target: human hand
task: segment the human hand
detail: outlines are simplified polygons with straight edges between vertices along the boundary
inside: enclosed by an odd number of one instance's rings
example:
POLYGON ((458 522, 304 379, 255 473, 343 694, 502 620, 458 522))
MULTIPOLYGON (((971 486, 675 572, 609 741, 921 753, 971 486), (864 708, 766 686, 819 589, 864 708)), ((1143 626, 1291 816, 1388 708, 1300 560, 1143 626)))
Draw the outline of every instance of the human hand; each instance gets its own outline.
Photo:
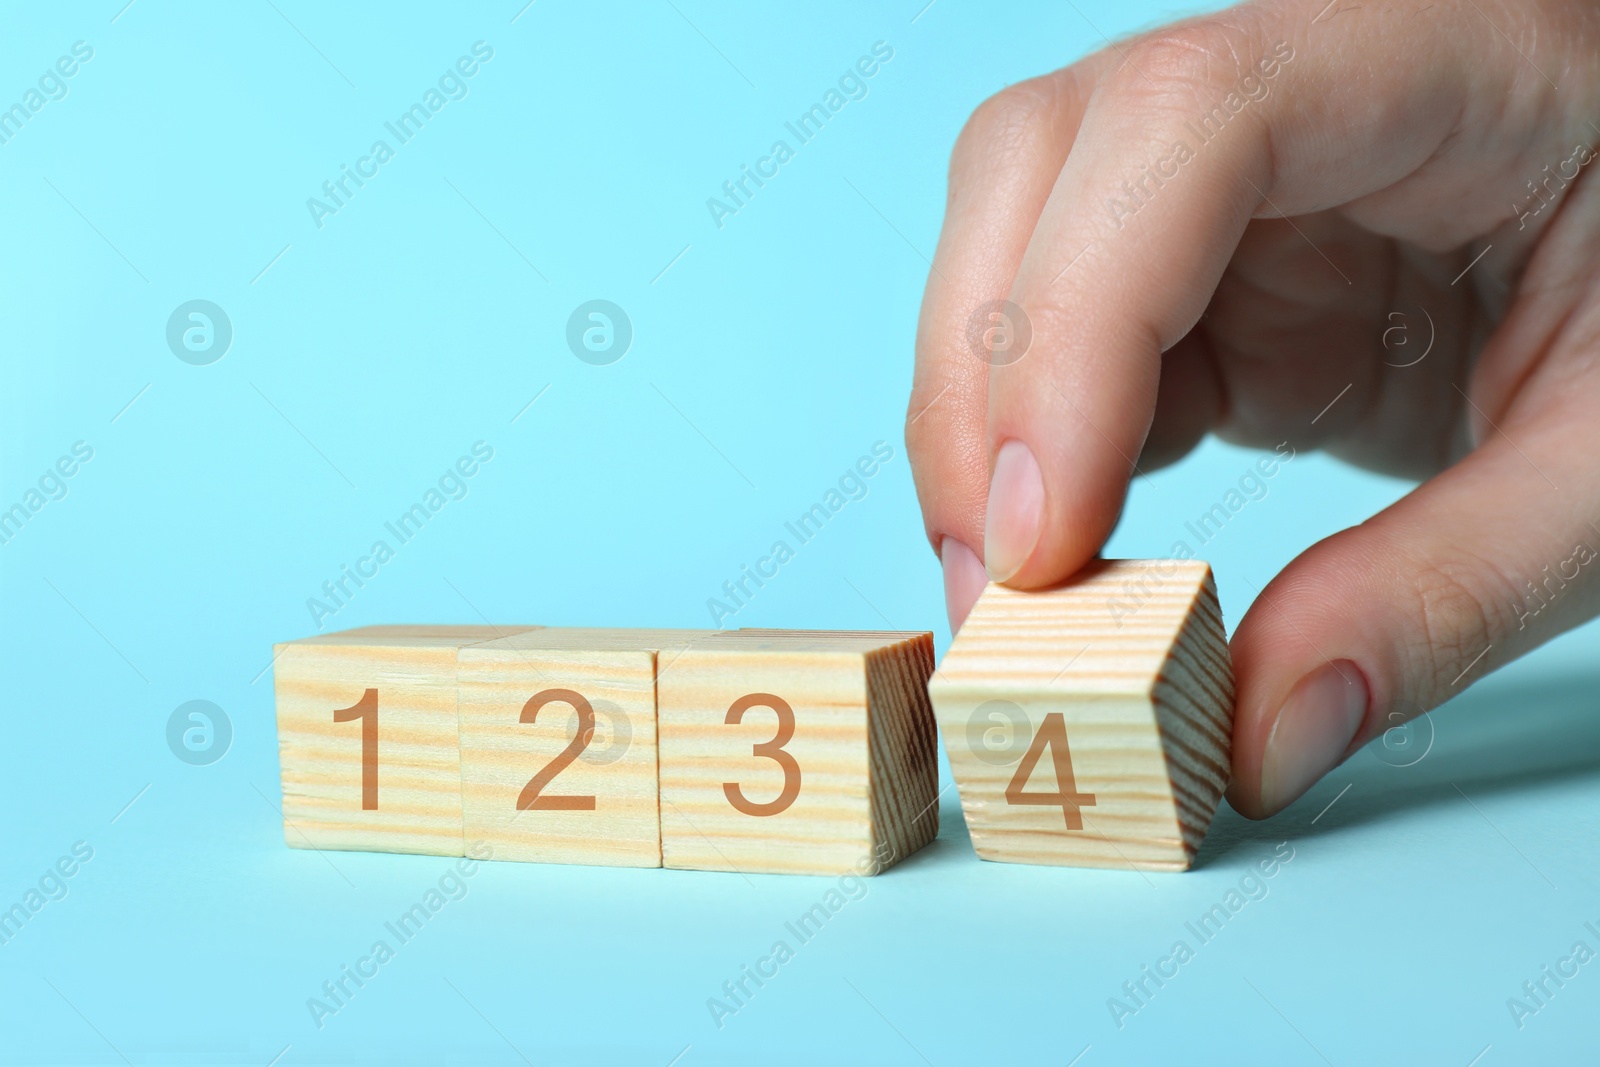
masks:
POLYGON ((1600 610, 1593 563, 1600 545, 1600 195, 1590 167, 1600 140, 1600 8, 1548 0, 1341 6, 1261 0, 1115 44, 1063 70, 1011 86, 977 108, 952 153, 947 214, 922 308, 906 434, 928 535, 942 559, 953 630, 990 577, 1026 589, 1067 579, 1099 551, 1120 514, 1131 475, 1180 458, 1209 431, 1246 446, 1318 448, 1369 469, 1427 480, 1394 506, 1309 548, 1263 589, 1231 640, 1238 687, 1230 802, 1251 818, 1279 811, 1362 744, 1600 610), (1426 358, 1384 345, 1392 313, 1424 310, 1436 334, 1426 358))

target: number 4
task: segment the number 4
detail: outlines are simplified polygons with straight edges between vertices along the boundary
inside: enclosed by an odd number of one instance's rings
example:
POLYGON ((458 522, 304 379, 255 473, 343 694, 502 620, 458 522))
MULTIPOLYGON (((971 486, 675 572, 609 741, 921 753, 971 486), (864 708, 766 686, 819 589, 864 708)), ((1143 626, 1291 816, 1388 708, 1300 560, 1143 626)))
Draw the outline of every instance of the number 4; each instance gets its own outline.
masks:
POLYGON ((1055 712, 1047 714, 1006 789, 1005 796, 1008 804, 1058 807, 1062 808, 1066 829, 1083 830, 1080 806, 1095 806, 1095 795, 1077 792, 1063 713, 1055 712), (1050 747, 1057 786, 1057 792, 1025 792, 1026 786, 1046 747, 1050 747))

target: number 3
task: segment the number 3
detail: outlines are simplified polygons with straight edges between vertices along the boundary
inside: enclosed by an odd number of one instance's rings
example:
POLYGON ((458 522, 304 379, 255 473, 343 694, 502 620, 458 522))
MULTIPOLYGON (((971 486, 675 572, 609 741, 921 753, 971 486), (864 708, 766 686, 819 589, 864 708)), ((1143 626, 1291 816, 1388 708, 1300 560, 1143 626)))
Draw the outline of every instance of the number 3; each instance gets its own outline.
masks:
POLYGON ((796 725, 793 708, 780 697, 765 693, 753 693, 740 698, 728 709, 725 724, 739 724, 746 711, 753 707, 768 707, 776 713, 778 722, 776 734, 770 741, 753 745, 753 755, 774 760, 784 771, 783 789, 775 800, 763 804, 753 803, 745 797, 738 783, 724 782, 723 788, 730 805, 744 814, 760 817, 777 815, 790 807, 798 796, 801 785, 801 769, 793 756, 783 748, 792 739, 796 725))

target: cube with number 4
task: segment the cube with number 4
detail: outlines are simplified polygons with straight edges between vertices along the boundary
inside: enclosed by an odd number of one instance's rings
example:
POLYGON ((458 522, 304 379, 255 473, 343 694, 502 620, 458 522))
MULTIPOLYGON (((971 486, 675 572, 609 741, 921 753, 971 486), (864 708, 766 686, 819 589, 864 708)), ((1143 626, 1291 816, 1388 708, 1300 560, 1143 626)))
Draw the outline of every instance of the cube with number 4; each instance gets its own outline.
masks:
POLYGON ((1230 657, 1210 568, 1204 562, 1172 560, 1098 560, 1060 588, 1027 593, 992 584, 984 591, 949 648, 929 688, 975 850, 985 859, 1038 864, 1177 870, 1189 868, 1229 778, 1234 687, 1230 657))
POLYGON ((665 867, 725 871, 830 874, 875 873, 911 854, 936 835, 938 825, 935 729, 925 687, 932 665, 931 634, 743 631, 708 636, 686 647, 657 671, 662 849, 665 867))

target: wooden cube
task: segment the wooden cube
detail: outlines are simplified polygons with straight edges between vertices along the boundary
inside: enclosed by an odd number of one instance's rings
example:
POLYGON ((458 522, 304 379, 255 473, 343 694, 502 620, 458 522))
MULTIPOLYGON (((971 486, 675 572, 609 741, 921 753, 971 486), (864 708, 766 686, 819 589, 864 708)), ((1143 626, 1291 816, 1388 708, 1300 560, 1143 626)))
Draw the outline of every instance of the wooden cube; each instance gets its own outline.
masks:
POLYGON ((666 867, 751 873, 873 874, 910 855, 938 833, 936 734, 925 686, 933 665, 931 633, 826 634, 741 631, 708 636, 687 646, 657 678, 663 863, 666 867))
POLYGON ((549 628, 530 631, 462 648, 459 654, 462 812, 467 839, 485 841, 500 859, 640 867, 661 867, 656 706, 657 661, 671 662, 671 654, 705 631, 645 631, 549 628))
POLYGON ((529 627, 455 626, 374 626, 287 642, 275 647, 275 676, 285 838, 290 847, 416 853, 457 856, 464 855, 458 732, 456 661, 460 647, 509 635, 529 627))
POLYGON ((1036 864, 1180 870, 1189 868, 1229 779, 1234 685, 1230 657, 1210 567, 1201 561, 1096 561, 1060 588, 1032 593, 989 584, 961 628, 929 686, 974 847, 984 859, 1036 864))

